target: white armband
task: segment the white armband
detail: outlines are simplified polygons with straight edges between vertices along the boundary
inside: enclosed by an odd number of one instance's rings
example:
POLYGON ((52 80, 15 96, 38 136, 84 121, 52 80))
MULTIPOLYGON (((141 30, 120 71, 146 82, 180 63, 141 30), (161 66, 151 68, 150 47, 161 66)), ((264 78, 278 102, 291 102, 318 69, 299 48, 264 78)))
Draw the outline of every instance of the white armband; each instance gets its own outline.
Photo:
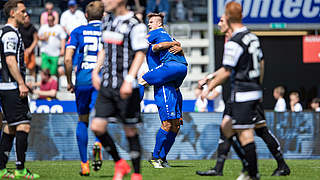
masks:
POLYGON ((209 80, 213 79, 214 75, 212 73, 208 75, 207 78, 209 80))
POLYGON ((130 82, 128 83, 132 83, 134 80, 135 79, 134 76, 133 76, 129 74, 125 77, 125 81, 130 82))

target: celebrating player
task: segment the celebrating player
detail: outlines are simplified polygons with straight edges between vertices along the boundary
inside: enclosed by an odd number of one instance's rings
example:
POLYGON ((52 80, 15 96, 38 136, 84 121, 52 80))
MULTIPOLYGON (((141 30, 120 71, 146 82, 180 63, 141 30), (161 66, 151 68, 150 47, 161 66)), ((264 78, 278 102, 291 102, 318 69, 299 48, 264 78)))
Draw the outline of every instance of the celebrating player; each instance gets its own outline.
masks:
POLYGON ((181 48, 176 47, 181 45, 172 39, 168 33, 163 28, 163 15, 155 13, 148 14, 149 21, 148 25, 150 31, 148 35, 149 46, 147 60, 150 71, 143 75, 141 84, 146 86, 150 85, 154 85, 154 96, 158 109, 162 125, 157 134, 155 147, 153 153, 152 158, 149 162, 156 168, 170 167, 166 161, 166 157, 174 142, 180 127, 180 122, 179 120, 182 116, 182 96, 179 89, 187 73, 187 63, 181 50, 181 48))
POLYGON ((24 49, 22 39, 20 34, 18 31, 18 25, 23 25, 25 17, 27 16, 26 9, 23 0, 10 0, 4 4, 4 10, 5 14, 8 18, 5 26, 1 28, 0 39, 1 59, 0 74, 0 97, 3 110, 6 119, 3 134, 0 143, 0 178, 17 178, 36 179, 41 177, 37 174, 32 173, 27 169, 25 167, 26 153, 28 145, 28 136, 31 127, 30 125, 31 117, 29 109, 27 96, 28 94, 28 89, 25 83, 25 77, 26 69, 23 58, 24 56, 24 49), (8 171, 6 167, 11 149, 12 149, 14 139, 16 139, 16 169, 13 173, 8 171))
POLYGON ((93 71, 92 76, 93 84, 99 91, 95 107, 96 113, 91 125, 92 130, 100 140, 102 144, 115 161, 115 169, 114 180, 121 180, 125 174, 130 173, 130 167, 124 159, 121 159, 114 143, 106 128, 111 117, 116 117, 118 122, 123 124, 124 130, 129 143, 130 155, 135 172, 131 176, 131 180, 138 180, 142 179, 140 172, 141 149, 139 137, 136 125, 141 122, 140 111, 140 101, 138 84, 136 78, 137 73, 145 57, 145 52, 148 46, 146 39, 147 31, 146 26, 137 19, 133 12, 127 10, 126 6, 127 0, 102 0, 108 13, 103 20, 101 28, 103 34, 102 36, 104 48, 98 53, 98 62, 97 66, 93 71), (102 67, 102 79, 100 82, 99 72, 102 67))
MULTIPOLYGON (((88 4, 86 8, 86 17, 89 21, 88 25, 84 25, 77 28, 72 31, 67 47, 65 58, 65 66, 68 84, 68 90, 75 93, 76 97, 77 111, 79 115, 79 120, 76 131, 77 140, 81 159, 81 168, 80 175, 88 176, 90 174, 89 163, 87 156, 88 134, 88 130, 89 114, 95 103, 97 95, 97 90, 92 85, 91 78, 91 74, 96 65, 98 51, 101 50, 100 39, 101 34, 100 27, 104 9, 102 2, 98 1, 93 1, 88 4), (76 83, 74 87, 72 81, 72 58, 76 50, 79 52, 77 62, 76 83)), ((102 145, 97 137, 93 149, 93 162, 92 164, 95 171, 100 170, 102 163, 102 158, 101 151, 102 145)))

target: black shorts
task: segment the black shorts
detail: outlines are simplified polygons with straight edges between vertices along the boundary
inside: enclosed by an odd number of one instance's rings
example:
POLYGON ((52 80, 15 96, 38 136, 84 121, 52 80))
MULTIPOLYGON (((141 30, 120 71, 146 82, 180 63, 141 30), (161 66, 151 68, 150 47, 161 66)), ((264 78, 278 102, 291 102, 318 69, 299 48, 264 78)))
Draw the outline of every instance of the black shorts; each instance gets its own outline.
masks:
POLYGON ((259 100, 253 100, 255 101, 239 102, 233 102, 231 105, 231 115, 233 127, 233 129, 243 129, 254 128, 255 124, 255 121, 257 117, 257 109, 259 102, 259 100))
POLYGON ((13 126, 21 124, 30 123, 31 119, 31 114, 29 110, 28 102, 28 98, 20 98, 20 93, 18 89, 14 89, 16 90, 0 90, 0 96, 2 107, 3 112, 6 119, 2 121, 10 126, 13 126))
MULTIPOLYGON (((253 119, 255 125, 261 124, 266 122, 266 120, 263 106, 264 105, 260 102, 259 101, 256 107, 255 117, 253 119)), ((223 113, 223 118, 230 118, 231 120, 232 112, 232 104, 231 102, 227 102, 225 108, 224 112, 223 113)))
POLYGON ((256 111, 256 117, 254 118, 254 122, 256 125, 261 124, 266 122, 265 114, 263 106, 264 105, 260 102, 259 102, 256 108, 257 108, 256 111))
POLYGON ((140 97, 139 90, 138 88, 134 88, 132 94, 128 99, 124 100, 120 98, 120 96, 119 89, 117 89, 101 87, 96 101, 95 108, 95 117, 106 118, 106 119, 116 117, 117 121, 119 121, 124 124, 129 125, 133 125, 142 122, 141 120, 140 113, 140 97))

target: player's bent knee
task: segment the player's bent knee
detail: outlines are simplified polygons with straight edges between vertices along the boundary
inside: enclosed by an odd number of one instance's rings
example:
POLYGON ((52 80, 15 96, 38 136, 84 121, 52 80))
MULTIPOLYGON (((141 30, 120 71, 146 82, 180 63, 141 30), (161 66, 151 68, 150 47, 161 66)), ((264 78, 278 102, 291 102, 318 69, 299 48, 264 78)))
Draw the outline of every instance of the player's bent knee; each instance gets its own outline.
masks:
POLYGON ((237 131, 239 135, 239 139, 242 147, 243 146, 244 146, 250 143, 253 143, 254 141, 254 136, 253 129, 246 129, 244 130, 239 130, 237 131))
POLYGON ((31 128, 30 124, 19 124, 18 126, 17 124, 16 131, 22 131, 28 133, 29 133, 31 128))
POLYGON ((99 118, 94 118, 92 121, 91 125, 90 126, 91 129, 95 134, 96 135, 98 136, 104 134, 106 130, 107 121, 103 120, 105 119, 99 118))

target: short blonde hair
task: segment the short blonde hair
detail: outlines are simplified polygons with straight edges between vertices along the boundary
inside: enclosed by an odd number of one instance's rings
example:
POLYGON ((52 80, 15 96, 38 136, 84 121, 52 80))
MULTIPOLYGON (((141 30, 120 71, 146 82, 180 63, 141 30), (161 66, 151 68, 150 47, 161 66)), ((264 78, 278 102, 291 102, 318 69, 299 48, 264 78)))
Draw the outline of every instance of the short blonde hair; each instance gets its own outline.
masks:
POLYGON ((285 92, 285 88, 282 86, 277 86, 274 90, 280 94, 280 96, 284 96, 285 92))

